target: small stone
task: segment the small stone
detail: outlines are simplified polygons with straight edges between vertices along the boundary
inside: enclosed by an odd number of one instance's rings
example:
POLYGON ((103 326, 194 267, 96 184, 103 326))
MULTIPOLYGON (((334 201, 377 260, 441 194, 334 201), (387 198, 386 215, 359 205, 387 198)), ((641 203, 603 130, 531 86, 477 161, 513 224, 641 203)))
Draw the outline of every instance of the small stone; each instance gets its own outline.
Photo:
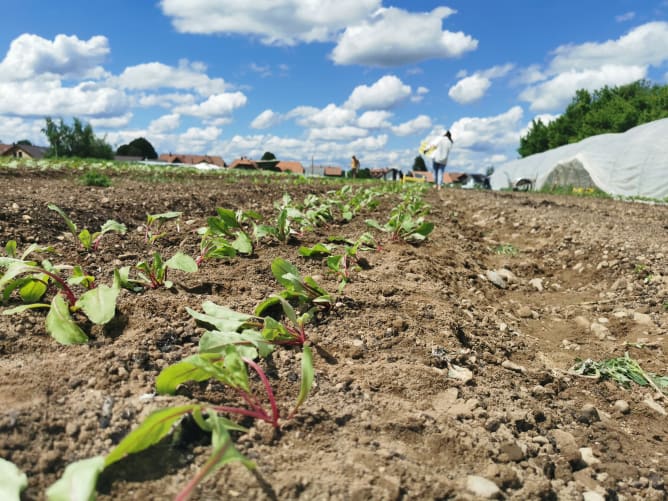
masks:
POLYGON ((628 403, 624 400, 617 400, 614 404, 614 409, 620 413, 623 414, 628 414, 630 411, 630 407, 628 403))
POLYGON ((611 334, 608 328, 594 321, 590 326, 590 331, 600 340, 604 340, 611 334))
POLYGON ((486 279, 488 280, 496 286, 502 289, 507 289, 507 283, 503 279, 497 272, 492 270, 488 270, 485 274, 486 279))
POLYGON ((66 423, 65 431, 68 436, 72 437, 76 436, 79 432, 79 425, 72 421, 68 421, 67 425, 66 423))
POLYGON ((605 501, 606 498, 601 494, 595 491, 585 491, 583 494, 583 501, 605 501))
POLYGON ((658 403, 651 398, 652 397, 648 397, 642 401, 647 407, 662 415, 666 417, 667 413, 663 406, 658 403))
POLYGON ((582 423, 589 424, 594 423, 592 422, 600 421, 600 417, 598 412, 595 406, 591 404, 585 404, 580 411, 578 417, 578 421, 582 423))
POLYGON ((515 442, 503 444, 500 448, 500 455, 509 461, 513 462, 517 462, 521 461, 526 457, 522 448, 515 442))
POLYGON ((521 306, 517 311, 517 315, 521 318, 529 318, 533 317, 533 313, 531 309, 527 306, 521 306))
POLYGON ((596 464, 600 463, 600 460, 595 457, 593 451, 590 447, 584 447, 579 449, 583 462, 588 466, 592 466, 596 464))
POLYGON ((582 316, 576 316, 574 319, 575 324, 580 328, 586 330, 590 330, 590 326, 591 324, 589 320, 586 317, 582 316))
POLYGON ((639 325, 646 326, 652 326, 653 322, 651 316, 647 314, 637 312, 633 312, 633 321, 639 325))
POLYGON ((516 275, 509 270, 505 268, 500 268, 502 269, 496 270, 497 274, 509 284, 516 283, 518 282, 516 275))
POLYGON ((543 279, 539 278, 535 278, 531 280, 530 279, 529 283, 536 291, 541 292, 544 290, 543 283, 543 279))
POLYGON ((474 475, 468 475, 466 482, 466 489, 473 494, 484 499, 497 499, 501 494, 499 487, 492 481, 480 476, 474 475))
POLYGON ((526 368, 520 365, 514 363, 508 360, 504 360, 501 364, 501 366, 509 370, 520 373, 524 373, 526 372, 526 368))

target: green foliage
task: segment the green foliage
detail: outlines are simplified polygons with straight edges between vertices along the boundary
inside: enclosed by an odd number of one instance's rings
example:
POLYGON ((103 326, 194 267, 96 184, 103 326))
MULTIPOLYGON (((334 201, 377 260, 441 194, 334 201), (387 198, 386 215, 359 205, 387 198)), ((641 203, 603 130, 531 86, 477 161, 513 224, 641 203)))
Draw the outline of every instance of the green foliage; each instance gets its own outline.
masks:
POLYGON ((20 501, 20 493, 27 487, 28 483, 26 474, 19 469, 16 465, 7 460, 0 458, 0 499, 7 501, 20 501))
POLYGON ((138 279, 133 280, 129 279, 129 267, 122 268, 119 273, 122 280, 121 285, 130 290, 136 290, 137 285, 145 286, 151 289, 156 289, 161 287, 170 288, 173 286, 173 282, 167 279, 168 269, 178 270, 189 273, 197 272, 198 266, 195 260, 191 257, 183 253, 178 252, 165 262, 159 252, 154 252, 151 261, 141 261, 136 266, 138 273, 138 279))
POLYGON ((124 144, 119 147, 116 152, 116 155, 123 156, 128 156, 141 157, 144 159, 157 159, 158 155, 151 143, 142 137, 140 137, 135 139, 128 144, 124 144))
POLYGON ((648 81, 641 80, 630 84, 618 87, 604 87, 591 93, 583 89, 578 90, 575 96, 563 114, 548 124, 534 120, 525 136, 521 138, 518 152, 522 158, 567 144, 577 142, 590 136, 607 133, 620 133, 641 124, 668 117, 668 85, 650 85, 648 81))
POLYGON ((47 207, 56 212, 63 218, 70 232, 79 242, 84 250, 88 252, 98 250, 102 238, 106 233, 113 232, 121 234, 125 234, 127 230, 126 225, 113 220, 108 220, 104 223, 99 231, 92 233, 87 229, 78 232, 77 226, 64 211, 54 204, 48 204, 47 207))
POLYGON ((592 359, 580 360, 571 368, 571 372, 581 375, 604 379, 610 379, 627 388, 633 383, 642 386, 648 386, 664 394, 668 394, 668 375, 661 376, 656 374, 644 371, 636 360, 632 359, 627 352, 624 356, 610 359, 599 362, 593 361, 592 359))
POLYGON ((46 490, 47 501, 88 501, 95 498, 95 490, 98 477, 105 467, 105 458, 101 456, 96 456, 71 463, 66 467, 63 476, 46 490))
POLYGON ((96 171, 92 170, 85 173, 81 178, 81 182, 86 186, 107 187, 111 186, 111 180, 108 176, 96 171))
POLYGON ((500 244, 494 248, 494 253, 496 254, 514 257, 519 254, 519 250, 514 245, 510 244, 500 244))
POLYGON ((296 267, 287 261, 281 258, 276 258, 271 265, 272 273, 276 279, 285 289, 260 303, 255 310, 256 316, 261 316, 269 308, 280 303, 282 299, 297 301, 303 311, 309 310, 314 307, 329 309, 334 303, 334 298, 328 293, 310 276, 302 277, 296 267))
POLYGON ((110 145, 103 139, 96 137, 90 124, 84 125, 81 120, 75 117, 72 126, 65 124, 61 118, 57 124, 49 116, 45 120, 45 126, 42 130, 51 145, 47 154, 48 157, 69 157, 90 158, 113 159, 113 151, 110 145))
POLYGON ((177 231, 178 229, 178 221, 182 214, 182 212, 176 211, 169 211, 169 212, 157 214, 147 214, 146 222, 144 226, 145 241, 151 244, 153 244, 156 240, 165 236, 167 232, 159 233, 158 232, 167 221, 177 221, 177 231))
POLYGON ((387 223, 381 224, 373 219, 366 220, 366 224, 373 228, 391 235, 392 240, 397 240, 402 239, 409 243, 416 244, 423 242, 434 229, 434 224, 425 220, 425 216, 429 213, 429 205, 422 201, 419 192, 419 188, 414 188, 404 194, 403 200, 391 210, 389 219, 387 223))
POLYGON ((425 172, 428 170, 425 162, 422 156, 420 155, 419 155, 415 157, 412 167, 412 171, 421 172, 425 172))

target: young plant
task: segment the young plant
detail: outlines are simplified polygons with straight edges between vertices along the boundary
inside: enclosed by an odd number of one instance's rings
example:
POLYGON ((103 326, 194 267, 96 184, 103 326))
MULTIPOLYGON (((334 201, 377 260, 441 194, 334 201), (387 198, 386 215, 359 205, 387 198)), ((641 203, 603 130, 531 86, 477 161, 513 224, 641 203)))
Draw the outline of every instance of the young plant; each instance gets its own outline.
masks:
POLYGON ((197 272, 198 268, 196 261, 191 257, 185 254, 178 252, 168 260, 164 261, 162 257, 158 252, 154 252, 153 257, 151 261, 141 261, 136 266, 139 279, 135 280, 129 279, 129 268, 125 268, 121 269, 120 274, 122 278, 122 285, 130 290, 134 290, 138 285, 154 289, 162 287, 169 288, 173 287, 173 282, 167 279, 168 269, 178 270, 190 273, 197 272))
POLYGON ((417 244, 423 242, 434 229, 434 224, 430 222, 425 221, 425 208, 420 202, 410 201, 404 201, 392 209, 388 222, 383 225, 379 224, 376 220, 370 219, 366 221, 367 225, 378 230, 391 234, 392 241, 402 239, 410 243, 417 244))
POLYGON ((125 234, 127 230, 126 225, 113 220, 108 220, 104 223, 99 231, 92 233, 85 228, 79 232, 76 225, 68 216, 64 211, 54 204, 48 204, 47 207, 56 212, 63 218, 68 228, 72 234, 79 242, 82 248, 87 252, 97 251, 100 245, 101 239, 106 233, 113 232, 121 234, 125 234))
POLYGON ((219 415, 215 408, 196 404, 189 404, 155 411, 146 418, 141 425, 127 435, 106 457, 104 461, 105 468, 121 460, 130 454, 141 452, 156 444, 173 432, 175 426, 187 416, 191 416, 196 424, 204 431, 212 433, 212 454, 205 464, 178 495, 175 499, 184 501, 190 498, 198 484, 209 475, 224 465, 234 461, 239 461, 249 469, 254 469, 256 465, 237 451, 234 446, 228 431, 238 431, 247 432, 245 428, 219 415))
POLYGON ((254 252, 253 241, 245 229, 245 225, 261 219, 261 215, 253 211, 246 211, 217 208, 218 216, 208 218, 206 227, 198 229, 198 233, 202 236, 200 243, 200 254, 196 260, 198 266, 206 259, 229 257, 235 257, 237 253, 250 255, 254 252), (229 239, 233 239, 230 243, 229 239))
POLYGON ((152 245, 156 240, 163 237, 167 234, 166 232, 158 233, 158 232, 164 225, 168 221, 177 220, 177 232, 178 230, 178 220, 182 214, 182 212, 174 211, 164 213, 156 214, 148 214, 144 228, 144 237, 146 242, 152 245))
POLYGON ((593 378, 612 379, 622 386, 628 388, 632 382, 640 386, 650 386, 665 398, 668 396, 668 375, 661 376, 646 371, 642 369, 637 361, 631 358, 627 352, 623 357, 619 357, 597 362, 591 359, 579 360, 571 369, 572 373, 593 378))
POLYGON ((105 324, 115 316, 116 302, 120 287, 116 279, 111 287, 104 285, 95 286, 94 277, 84 274, 80 267, 54 266, 47 260, 43 260, 40 267, 36 262, 10 258, 0 258, 0 268, 5 268, 5 272, 0 278, 0 290, 5 303, 15 290, 24 304, 3 311, 4 316, 20 313, 30 309, 44 308, 49 310, 46 319, 46 329, 52 337, 62 344, 81 344, 88 341, 88 337, 72 317, 72 313, 82 311, 89 320, 96 324, 105 324), (49 303, 39 302, 46 294, 50 285, 54 285, 58 290, 49 303), (82 286, 88 290, 77 297, 73 286, 82 286), (61 273, 66 270, 72 270, 70 278, 65 278, 61 273))
MULTIPOLYGON (((164 369, 156 378, 156 390, 158 394, 175 394, 178 387, 189 381, 203 382, 213 378, 233 390, 246 406, 211 405, 211 409, 217 412, 243 416, 267 422, 275 428, 279 427, 280 414, 273 390, 264 371, 254 360, 240 355, 237 346, 231 344, 225 346, 220 353, 202 353, 194 355, 164 369), (247 368, 248 366, 259 376, 264 392, 264 399, 268 401, 269 409, 265 408, 260 397, 251 386, 247 368)), ((302 386, 296 403, 290 414, 291 417, 303 402, 310 391, 313 379, 312 354, 309 346, 304 346, 302 361, 302 386)))
POLYGON ((327 309, 331 308, 334 303, 334 298, 328 293, 310 276, 302 277, 296 267, 287 261, 281 258, 276 258, 272 263, 271 267, 272 273, 276 279, 284 288, 284 290, 275 295, 271 296, 256 307, 255 312, 256 316, 263 316, 263 313, 269 308, 280 303, 280 298, 288 300, 296 300, 301 307, 302 312, 310 309, 314 307, 327 309))

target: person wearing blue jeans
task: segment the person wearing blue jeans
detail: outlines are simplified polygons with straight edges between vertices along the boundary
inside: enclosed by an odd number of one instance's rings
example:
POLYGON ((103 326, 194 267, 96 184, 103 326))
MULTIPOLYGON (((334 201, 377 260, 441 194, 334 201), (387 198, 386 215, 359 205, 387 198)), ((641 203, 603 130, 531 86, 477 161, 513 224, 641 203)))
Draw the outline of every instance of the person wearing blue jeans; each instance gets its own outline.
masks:
POLYGON ((441 189, 443 182, 443 177, 450 151, 452 147, 453 143, 452 137, 449 129, 444 135, 431 145, 432 148, 435 148, 432 154, 432 165, 434 172, 434 182, 437 189, 441 189))

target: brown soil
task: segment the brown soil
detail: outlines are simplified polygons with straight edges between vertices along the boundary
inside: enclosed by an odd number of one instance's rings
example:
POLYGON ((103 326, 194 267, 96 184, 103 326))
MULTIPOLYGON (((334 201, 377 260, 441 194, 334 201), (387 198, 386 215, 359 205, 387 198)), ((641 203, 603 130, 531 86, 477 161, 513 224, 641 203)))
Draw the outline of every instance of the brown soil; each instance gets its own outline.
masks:
MULTIPOLYGON (((367 264, 346 287, 335 308, 306 329, 314 341, 315 389, 296 416, 274 433, 261 423, 246 422, 251 431, 234 435, 237 449, 258 465, 254 473, 237 463, 226 465, 198 487, 196 499, 477 499, 484 496, 480 475, 500 488, 488 496, 509 499, 625 499, 665 499, 668 476, 668 429, 665 398, 652 389, 584 378, 567 372, 577 359, 603 360, 629 353, 648 372, 667 374, 668 207, 590 198, 458 190, 430 191, 426 195, 436 230, 420 247, 384 239, 381 252, 365 252, 367 264), (507 277, 503 289, 486 278, 494 269, 507 277), (471 370, 469 381, 453 378, 447 367, 471 370)), ((269 268, 274 257, 283 256, 332 292, 337 285, 322 261, 298 257, 298 245, 313 245, 331 235, 360 236, 369 217, 384 221, 397 195, 387 195, 376 210, 303 236, 297 243, 260 246, 253 257, 205 261, 197 274, 173 273, 175 288, 120 293, 115 321, 103 328, 83 323, 92 340, 82 346, 61 346, 45 332, 43 311, 0 317, 0 456, 17 464, 30 478, 22 499, 43 499, 45 489, 75 460, 106 454, 151 411, 195 399, 220 405, 229 396, 219 384, 186 385, 177 397, 152 396, 159 370, 195 352, 203 329, 184 308, 199 310, 206 299, 250 314, 259 302, 280 289, 269 268)), ((0 170, 0 242, 16 239, 20 251, 33 242, 56 247, 52 262, 81 265, 102 283, 110 283, 113 268, 133 265, 151 255, 140 228, 148 214, 183 211, 181 226, 168 226, 168 233, 154 247, 167 257, 179 250, 195 256, 200 241, 194 232, 218 207, 252 209, 268 217, 275 214, 274 204, 286 191, 296 200, 337 187, 330 183, 297 184, 289 177, 178 177, 156 181, 113 174, 110 188, 85 187, 71 173, 0 170), (81 228, 97 229, 109 218, 127 224, 128 235, 105 235, 101 251, 91 254, 80 253, 60 216, 45 207, 54 202, 81 228)), ((140 454, 130 456, 105 471, 98 482, 98 499, 165 499, 175 496, 206 460, 209 449, 208 437, 187 421, 181 433, 140 454)), ((285 416, 299 390, 299 350, 282 347, 264 362, 285 416)))

